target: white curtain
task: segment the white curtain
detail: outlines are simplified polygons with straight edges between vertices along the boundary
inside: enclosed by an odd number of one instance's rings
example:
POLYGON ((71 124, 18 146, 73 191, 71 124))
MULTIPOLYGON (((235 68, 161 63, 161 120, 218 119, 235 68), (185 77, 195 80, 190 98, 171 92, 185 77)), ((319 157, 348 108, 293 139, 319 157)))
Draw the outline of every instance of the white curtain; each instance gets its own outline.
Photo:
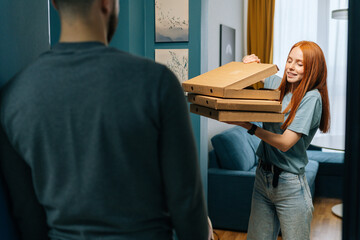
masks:
POLYGON ((273 62, 273 63, 278 65, 279 69, 278 75, 282 78, 285 65, 290 48, 297 42, 304 40, 317 42, 317 23, 314 24, 314 19, 317 19, 318 12, 317 10, 318 6, 317 1, 311 0, 275 0, 274 30, 273 62))
POLYGON ((275 8, 274 31, 274 47, 273 62, 278 65, 279 69, 278 75, 282 77, 287 56, 292 45, 301 40, 307 40, 316 42, 323 50, 327 62, 328 72, 328 88, 330 101, 331 121, 330 132, 326 135, 343 136, 345 132, 346 80, 347 52, 347 20, 339 20, 331 18, 331 11, 337 9, 348 8, 348 0, 276 0, 275 8))
MULTIPOLYGON (((327 52, 328 60, 327 58, 328 76, 328 87, 330 102, 331 125, 329 134, 338 136, 345 135, 346 98, 347 65, 347 60, 348 20, 330 19, 329 22, 329 43, 327 52)), ((348 0, 330 0, 330 12, 337 9, 348 8, 348 0)))

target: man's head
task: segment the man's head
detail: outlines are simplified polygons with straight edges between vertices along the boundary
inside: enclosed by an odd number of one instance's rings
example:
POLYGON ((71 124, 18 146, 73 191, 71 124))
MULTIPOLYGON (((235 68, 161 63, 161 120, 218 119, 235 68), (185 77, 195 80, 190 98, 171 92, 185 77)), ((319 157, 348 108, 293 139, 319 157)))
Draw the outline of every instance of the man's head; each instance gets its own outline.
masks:
POLYGON ((94 17, 101 16, 107 22, 105 22, 107 34, 107 39, 109 43, 114 34, 117 26, 118 21, 119 5, 119 0, 52 0, 54 7, 58 10, 61 20, 73 21, 75 19, 81 19, 85 22, 90 22, 89 19, 94 19, 94 17))

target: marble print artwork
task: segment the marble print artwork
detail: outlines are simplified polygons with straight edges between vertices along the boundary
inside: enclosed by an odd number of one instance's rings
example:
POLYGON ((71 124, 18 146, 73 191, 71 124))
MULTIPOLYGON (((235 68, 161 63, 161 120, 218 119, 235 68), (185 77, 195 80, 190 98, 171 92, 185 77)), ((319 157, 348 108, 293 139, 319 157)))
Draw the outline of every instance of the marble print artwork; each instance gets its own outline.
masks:
POLYGON ((155 0, 155 42, 187 42, 189 39, 189 0, 155 0))
POLYGON ((177 77, 181 83, 187 80, 188 80, 188 54, 188 49, 155 49, 155 61, 162 64, 166 65, 177 77))

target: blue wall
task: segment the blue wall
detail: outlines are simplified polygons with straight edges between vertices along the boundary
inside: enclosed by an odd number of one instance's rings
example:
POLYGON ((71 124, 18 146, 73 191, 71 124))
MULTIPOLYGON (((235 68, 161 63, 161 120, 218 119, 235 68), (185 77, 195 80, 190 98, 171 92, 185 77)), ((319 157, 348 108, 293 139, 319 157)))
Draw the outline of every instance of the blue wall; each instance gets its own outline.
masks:
POLYGON ((51 3, 49 4, 50 22, 50 37, 51 45, 52 45, 56 44, 59 40, 60 36, 60 31, 61 27, 60 20, 58 13, 55 9, 51 3))
POLYGON ((28 64, 34 60, 39 54, 49 48, 48 19, 48 5, 47 1, 10 0, 1 0, 0 3, 0 80, 0 86, 2 85, 28 64))
POLYGON ((110 46, 113 46, 125 51, 141 56, 145 56, 145 48, 144 41, 145 37, 144 22, 145 11, 144 2, 146 0, 120 0, 120 6, 119 23, 115 34, 113 39, 110 44, 110 46))
MULTIPOLYGON (((49 49, 48 18, 48 5, 47 1, 10 0, 0 0, 0 83, 0 87, 4 84, 18 72, 34 60, 41 53, 49 49)), ((17 239, 9 214, 4 195, 2 180, 0 178, 0 239, 5 240, 13 240, 17 239)))
POLYGON ((119 23, 116 32, 112 41, 110 45, 118 48, 127 52, 142 56, 145 56, 145 46, 144 41, 145 37, 144 22, 145 11, 144 4, 144 0, 120 0, 120 8, 119 23))
MULTIPOLYGON (((181 43, 155 43, 155 10, 154 1, 145 1, 145 20, 144 24, 145 34, 145 56, 154 60, 155 53, 155 49, 170 49, 185 48, 189 49, 189 79, 197 76, 201 74, 201 4, 201 0, 189 0, 189 42, 181 43)), ((207 140, 203 139, 204 133, 202 130, 204 123, 199 115, 190 114, 192 124, 195 138, 197 144, 198 154, 200 161, 200 165, 205 192, 207 192, 207 164, 208 160, 207 155, 207 140)))

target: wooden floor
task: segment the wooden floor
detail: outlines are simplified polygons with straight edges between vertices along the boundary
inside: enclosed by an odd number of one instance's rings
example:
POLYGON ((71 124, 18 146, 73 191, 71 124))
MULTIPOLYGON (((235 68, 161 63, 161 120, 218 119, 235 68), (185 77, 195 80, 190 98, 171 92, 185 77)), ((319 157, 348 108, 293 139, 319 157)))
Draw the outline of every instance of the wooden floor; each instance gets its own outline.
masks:
MULTIPOLYGON (((340 199, 318 198, 314 198, 314 208, 313 219, 311 225, 311 240, 341 240, 342 220, 331 212, 331 209, 333 206, 342 202, 340 199)), ((246 240, 246 233, 238 232, 227 231, 216 229, 214 235, 216 240, 246 240)), ((279 240, 283 239, 280 236, 278 239, 279 240)))

